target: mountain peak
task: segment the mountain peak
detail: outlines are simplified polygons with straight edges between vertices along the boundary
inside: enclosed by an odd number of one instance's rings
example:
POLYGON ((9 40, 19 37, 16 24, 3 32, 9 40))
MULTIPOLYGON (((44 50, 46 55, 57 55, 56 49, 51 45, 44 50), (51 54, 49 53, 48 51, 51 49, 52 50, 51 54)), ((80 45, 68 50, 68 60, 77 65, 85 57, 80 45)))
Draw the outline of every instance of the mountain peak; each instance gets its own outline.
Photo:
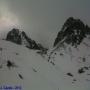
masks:
POLYGON ((6 39, 8 41, 10 41, 20 45, 22 45, 30 49, 41 50, 46 49, 40 44, 35 42, 35 41, 28 37, 24 31, 20 31, 19 29, 13 28, 12 30, 8 32, 6 39))
POLYGON ((86 25, 79 19, 74 19, 73 17, 69 17, 64 24, 62 28, 58 34, 56 39, 55 40, 54 45, 55 47, 58 43, 63 41, 64 42, 68 44, 72 44, 70 45, 75 46, 79 45, 86 36, 86 35, 90 33, 90 28, 86 25))
POLYGON ((20 33, 22 33, 18 30, 20 29, 13 28, 12 30, 8 32, 6 39, 6 40, 19 44, 21 44, 21 37, 20 33))

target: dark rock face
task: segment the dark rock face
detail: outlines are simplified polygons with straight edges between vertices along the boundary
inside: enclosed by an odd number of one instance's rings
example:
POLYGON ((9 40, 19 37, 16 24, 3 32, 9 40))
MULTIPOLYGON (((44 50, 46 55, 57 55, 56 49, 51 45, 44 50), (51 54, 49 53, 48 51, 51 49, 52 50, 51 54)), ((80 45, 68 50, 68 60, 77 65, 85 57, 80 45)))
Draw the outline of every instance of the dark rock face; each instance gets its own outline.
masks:
POLYGON ((69 73, 67 73, 67 75, 73 77, 73 74, 69 73))
POLYGON ((72 17, 71 17, 67 19, 62 28, 58 34, 56 40, 55 38, 54 46, 55 46, 60 42, 62 41, 68 44, 71 44, 72 46, 76 46, 80 44, 85 37, 90 34, 90 29, 87 25, 83 25, 85 24, 79 19, 75 19, 72 17))
POLYGON ((21 44, 21 36, 19 30, 20 29, 14 29, 16 28, 13 29, 9 32, 8 32, 6 40, 11 41, 18 44, 21 44))
POLYGON ((15 43, 20 45, 24 45, 26 47, 30 49, 41 50, 45 50, 45 48, 40 44, 35 42, 35 41, 28 37, 24 31, 20 32, 22 31, 19 31, 19 29, 14 29, 16 28, 12 29, 12 30, 8 32, 6 39, 7 40, 15 43))

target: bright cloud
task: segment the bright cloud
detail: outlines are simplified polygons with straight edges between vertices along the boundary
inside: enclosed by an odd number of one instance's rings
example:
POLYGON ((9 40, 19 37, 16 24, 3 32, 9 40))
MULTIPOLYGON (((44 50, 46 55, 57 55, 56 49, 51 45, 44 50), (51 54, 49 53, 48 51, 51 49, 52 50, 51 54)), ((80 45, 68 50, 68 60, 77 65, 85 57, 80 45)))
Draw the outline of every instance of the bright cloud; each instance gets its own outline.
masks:
POLYGON ((8 8, 7 4, 3 3, 1 3, 0 8, 0 31, 7 30, 10 28, 17 27, 19 27, 20 24, 17 16, 16 17, 13 13, 12 14, 8 8))

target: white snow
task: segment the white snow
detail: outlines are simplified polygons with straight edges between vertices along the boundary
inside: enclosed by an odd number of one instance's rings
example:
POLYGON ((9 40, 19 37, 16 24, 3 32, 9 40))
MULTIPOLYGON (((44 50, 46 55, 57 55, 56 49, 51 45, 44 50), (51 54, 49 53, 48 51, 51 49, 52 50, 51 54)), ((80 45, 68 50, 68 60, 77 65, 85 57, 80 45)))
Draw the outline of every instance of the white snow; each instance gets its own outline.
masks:
POLYGON ((74 48, 70 49, 75 53, 69 53, 69 51, 64 51, 66 50, 60 51, 55 51, 56 53, 56 55, 53 54, 50 61, 52 61, 56 64, 54 65, 53 65, 46 60, 46 58, 44 58, 40 55, 36 53, 38 52, 35 50, 31 50, 23 46, 17 45, 13 43, 7 41, 1 40, 0 41, 0 67, 1 65, 0 72, 0 86, 6 85, 15 86, 19 86, 19 84, 22 88, 22 90, 90 90, 90 81, 89 83, 90 76, 86 76, 87 72, 89 75, 90 71, 87 71, 83 74, 78 74, 77 71, 81 66, 85 65, 89 66, 90 65, 89 54, 89 49, 86 54, 83 50, 82 51, 83 45, 79 48, 80 50, 76 52, 74 48), (76 58, 80 58, 78 57, 81 56, 81 55, 87 57, 87 62, 83 63, 77 63, 80 61, 76 58), (8 60, 14 63, 15 63, 16 67, 11 67, 10 70, 7 66, 7 62, 8 60), (71 77, 67 75, 68 72, 72 73, 75 76, 71 77), (19 76, 19 74, 23 76, 22 80, 19 76), (74 83, 73 79, 77 79, 76 80, 74 83), (60 56, 60 53, 62 53, 64 54, 60 56), (71 56, 73 56, 73 59, 71 59, 71 56))

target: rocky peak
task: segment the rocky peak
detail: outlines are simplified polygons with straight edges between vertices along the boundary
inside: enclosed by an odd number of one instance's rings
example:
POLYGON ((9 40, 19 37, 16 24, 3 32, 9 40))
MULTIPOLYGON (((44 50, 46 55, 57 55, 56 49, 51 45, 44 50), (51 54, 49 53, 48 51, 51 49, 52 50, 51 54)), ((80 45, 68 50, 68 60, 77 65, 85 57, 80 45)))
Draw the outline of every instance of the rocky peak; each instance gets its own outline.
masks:
POLYGON ((8 32, 6 39, 6 40, 11 41, 18 44, 21 44, 21 37, 20 33, 22 33, 18 30, 20 29, 17 29, 13 28, 12 30, 8 32))
POLYGON ((42 45, 40 44, 35 42, 35 41, 28 37, 24 31, 21 31, 18 29, 13 28, 12 30, 8 32, 6 39, 7 40, 13 42, 17 44, 22 45, 30 49, 35 49, 40 50, 44 49, 42 45))
POLYGON ((64 24, 62 28, 59 32, 56 39, 55 38, 54 46, 55 46, 62 41, 65 43, 70 44, 73 46, 76 46, 76 48, 78 44, 79 45, 85 37, 89 34, 90 34, 90 28, 86 25, 79 19, 74 19, 73 17, 69 17, 64 24))

